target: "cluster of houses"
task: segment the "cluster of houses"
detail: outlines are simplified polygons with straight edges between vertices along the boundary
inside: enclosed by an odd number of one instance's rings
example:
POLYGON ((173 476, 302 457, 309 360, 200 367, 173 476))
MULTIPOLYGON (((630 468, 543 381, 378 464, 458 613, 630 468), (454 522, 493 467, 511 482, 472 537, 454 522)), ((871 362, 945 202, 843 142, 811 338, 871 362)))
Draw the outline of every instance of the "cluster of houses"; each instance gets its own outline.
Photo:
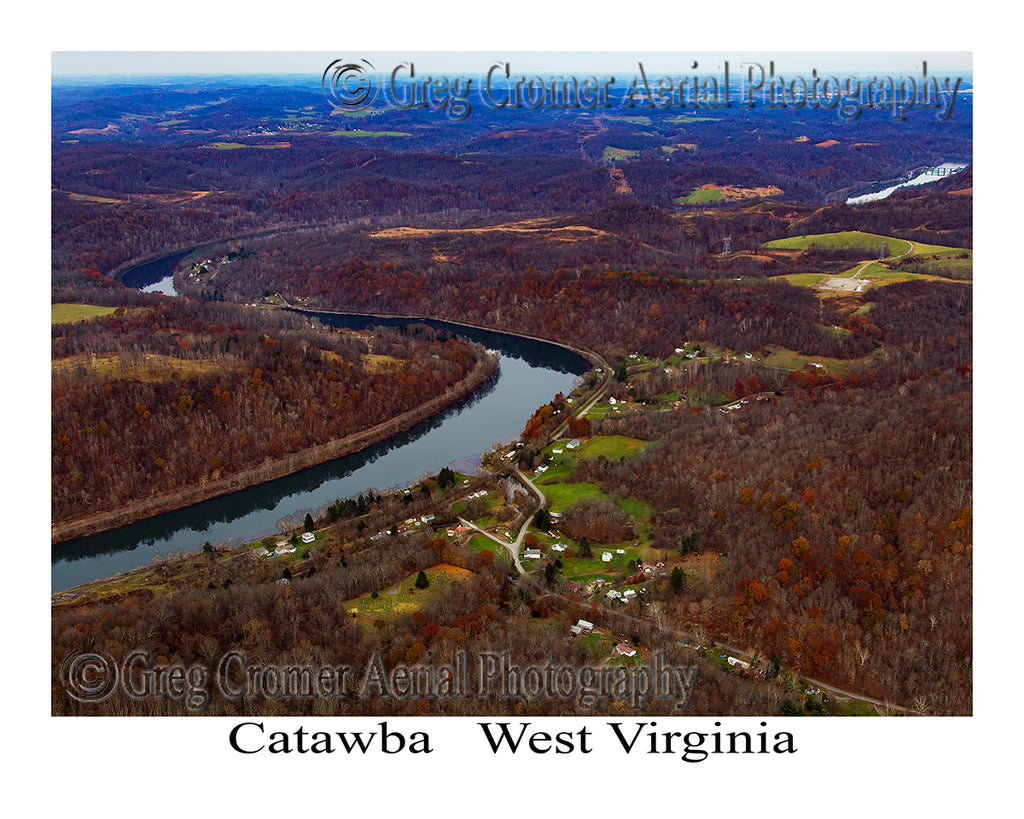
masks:
MULTIPOLYGON (((621 592, 615 589, 610 589, 605 596, 610 600, 623 603, 629 602, 637 597, 637 589, 627 589, 621 592)), ((646 592, 646 589, 640 589, 641 592, 646 592)))
MULTIPOLYGON (((569 640, 578 635, 591 633, 594 627, 593 623, 580 618, 575 625, 570 626, 570 633, 569 640)), ((621 656, 632 657, 637 654, 636 649, 626 643, 618 643, 615 647, 616 653, 621 656)))
MULTIPOLYGON (((297 551, 297 547, 289 541, 277 541, 274 548, 260 547, 254 550, 252 554, 254 558, 265 557, 274 557, 293 553, 297 551)), ((308 544, 315 542, 315 534, 311 532, 306 532, 301 535, 301 543, 308 544)))

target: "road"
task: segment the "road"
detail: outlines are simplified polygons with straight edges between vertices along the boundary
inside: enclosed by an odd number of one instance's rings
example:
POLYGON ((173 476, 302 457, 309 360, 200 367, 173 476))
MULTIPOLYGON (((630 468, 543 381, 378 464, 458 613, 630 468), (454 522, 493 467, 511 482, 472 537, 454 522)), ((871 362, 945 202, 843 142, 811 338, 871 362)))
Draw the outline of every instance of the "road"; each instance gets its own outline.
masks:
MULTIPOLYGON (((507 551, 519 577, 519 582, 537 592, 554 596, 567 602, 574 602, 560 594, 538 584, 526 571, 520 561, 520 551, 534 514, 525 514, 515 539, 510 542, 491 533, 461 517, 457 518, 463 525, 490 539, 507 551)), ((787 672, 800 681, 826 692, 838 699, 861 701, 884 709, 886 713, 897 712, 909 715, 923 715, 919 711, 880 700, 856 692, 850 691, 799 673, 792 669, 779 669, 787 672)), ((575 408, 570 417, 583 417, 603 396, 612 376, 611 368, 596 354, 590 353, 588 357, 601 363, 605 378, 591 396, 583 401, 575 408)), ((644 624, 672 637, 678 642, 684 641, 701 645, 699 638, 693 633, 671 629, 622 612, 615 613, 637 624, 644 624)), ((537 500, 540 508, 547 508, 550 504, 541 489, 516 466, 511 474, 529 490, 537 500)), ((704 647, 724 650, 731 655, 752 662, 755 656, 748 651, 724 642, 704 639, 704 647)), ((552 433, 552 440, 557 439, 568 425, 568 418, 552 433)), ((914 250, 911 242, 910 248, 904 253, 888 260, 902 258, 914 250)))

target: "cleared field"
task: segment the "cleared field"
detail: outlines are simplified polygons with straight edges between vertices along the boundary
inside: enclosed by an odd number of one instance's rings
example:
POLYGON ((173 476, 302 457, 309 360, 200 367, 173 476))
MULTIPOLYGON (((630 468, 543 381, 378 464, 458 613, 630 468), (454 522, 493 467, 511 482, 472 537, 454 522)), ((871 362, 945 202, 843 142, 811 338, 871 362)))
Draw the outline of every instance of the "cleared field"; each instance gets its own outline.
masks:
POLYGON ((765 347, 765 354, 763 361, 767 366, 790 370, 802 370, 811 365, 818 365, 819 371, 837 375, 843 374, 858 365, 863 363, 872 357, 850 360, 838 359, 821 356, 812 356, 801 354, 783 347, 769 345, 765 347))
POLYGON ((766 186, 746 188, 730 185, 721 185, 707 184, 683 197, 678 197, 673 201, 678 204, 698 204, 722 201, 735 202, 753 198, 776 196, 783 193, 782 189, 776 186, 766 186))
POLYGON ((372 372, 388 371, 393 370, 400 366, 401 362, 397 359, 393 357, 385 355, 367 353, 362 355, 361 360, 368 370, 372 372))
POLYGON ((609 460, 619 460, 639 452, 646 443, 642 440, 624 436, 610 435, 601 435, 589 439, 579 450, 579 456, 588 459, 596 459, 602 456, 609 460))
POLYGON ((83 367, 89 372, 106 377, 152 382, 157 382, 184 375, 204 375, 216 372, 222 372, 231 366, 230 362, 211 359, 181 359, 158 354, 110 354, 91 356, 86 353, 66 358, 56 359, 51 362, 51 373, 73 372, 83 367))
POLYGON ((857 231, 845 231, 835 233, 819 234, 779 239, 762 244, 761 249, 806 250, 813 245, 823 249, 854 249, 863 250, 866 255, 877 255, 883 242, 888 246, 889 258, 905 253, 911 249, 911 244, 905 240, 857 231))
POLYGON ((532 218, 518 221, 474 228, 418 228, 407 226, 380 229, 369 234, 370 238, 393 239, 397 238, 461 236, 491 233, 511 233, 535 236, 549 240, 562 241, 573 241, 584 240, 599 236, 607 235, 604 231, 587 226, 576 225, 562 226, 553 226, 556 220, 532 218))
POLYGON ((719 118, 684 115, 680 115, 668 119, 667 122, 675 124, 685 124, 703 122, 710 122, 717 121, 719 118))
POLYGON ((378 592, 376 599, 369 594, 345 602, 345 608, 359 618, 374 619, 386 619, 417 610, 427 601, 448 589, 455 584, 471 576, 472 572, 447 564, 441 564, 424 570, 430 585, 425 589, 415 589, 416 573, 411 574, 394 586, 378 592), (397 587, 397 593, 391 594, 397 587))
POLYGON ((651 121, 650 117, 643 115, 636 115, 632 116, 622 115, 617 116, 609 116, 606 118, 610 121, 628 122, 632 124, 649 125, 651 121))
POLYGON ((872 263, 862 270, 859 277, 872 281, 875 285, 891 284, 898 282, 917 280, 938 281, 945 280, 939 276, 920 274, 896 270, 879 263, 872 263))
POLYGON ((51 325, 58 324, 73 323, 113 313, 116 308, 96 305, 67 303, 56 303, 51 305, 51 325))
POLYGON ((608 145, 603 148, 602 159, 605 161, 620 161, 626 159, 633 158, 639 155, 639 150, 623 149, 608 145))
POLYGON ((598 498, 606 496, 596 485, 587 483, 553 483, 539 482, 545 495, 550 499, 550 510, 557 512, 563 511, 578 500, 585 498, 598 498))
POLYGON ((706 187, 694 191, 687 195, 682 197, 677 197, 674 201, 680 204, 700 204, 721 201, 724 197, 722 189, 715 187, 706 187))
POLYGON ((913 257, 925 255, 937 255, 942 256, 951 255, 968 254, 969 259, 974 255, 971 249, 942 246, 919 243, 915 243, 913 257))
POLYGON ((370 131, 359 129, 351 130, 338 130, 330 132, 331 136, 347 137, 352 138, 380 138, 403 137, 409 137, 413 135, 409 132, 391 131, 370 131))
POLYGON ((814 287, 821 283, 826 278, 825 274, 804 273, 806 274, 793 274, 782 276, 770 277, 774 280, 785 280, 796 286, 814 287))

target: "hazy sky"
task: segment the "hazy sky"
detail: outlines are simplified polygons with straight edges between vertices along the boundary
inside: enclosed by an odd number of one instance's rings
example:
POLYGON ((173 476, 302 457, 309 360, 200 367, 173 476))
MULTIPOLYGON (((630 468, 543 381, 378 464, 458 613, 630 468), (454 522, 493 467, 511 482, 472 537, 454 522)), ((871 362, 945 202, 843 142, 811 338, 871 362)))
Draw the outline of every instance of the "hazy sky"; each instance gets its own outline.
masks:
POLYGON ((314 52, 227 51, 223 52, 109 52, 53 51, 51 69, 54 75, 83 74, 268 74, 291 73, 319 76, 333 59, 367 59, 379 72, 389 72, 401 62, 413 60, 418 73, 484 73, 496 61, 509 61, 512 73, 552 72, 581 72, 598 74, 635 73, 639 60, 648 71, 682 73, 690 69, 700 73, 717 73, 727 59, 732 71, 739 71, 741 62, 756 62, 766 66, 774 59, 777 74, 807 73, 815 67, 821 72, 876 72, 896 74, 917 74, 924 58, 931 74, 968 74, 972 67, 971 52, 755 52, 652 52, 632 51, 610 52, 521 52, 496 50, 471 52, 384 52, 380 51, 314 52))

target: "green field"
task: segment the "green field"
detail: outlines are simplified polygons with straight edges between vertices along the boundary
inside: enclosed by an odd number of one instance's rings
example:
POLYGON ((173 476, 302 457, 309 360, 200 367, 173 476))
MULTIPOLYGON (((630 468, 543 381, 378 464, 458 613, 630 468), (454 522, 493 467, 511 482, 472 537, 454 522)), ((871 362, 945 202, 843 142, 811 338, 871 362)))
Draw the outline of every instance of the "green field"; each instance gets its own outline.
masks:
POLYGON ((602 456, 609 460, 618 460, 638 453, 647 442, 638 439, 615 435, 599 435, 591 438, 577 450, 580 457, 587 459, 596 459, 602 456))
POLYGON ((344 603, 346 609, 360 618, 375 619, 385 619, 418 610, 425 602, 442 593, 456 583, 472 575, 470 571, 443 564, 424 570, 430 585, 425 589, 416 589, 414 585, 417 573, 410 574, 397 584, 398 592, 392 595, 395 585, 379 592, 376 598, 366 594, 344 603))
POLYGON ((496 557, 505 551, 501 546, 491 539, 481 534, 473 534, 470 538, 467 544, 469 548, 479 552, 485 550, 490 550, 496 557))
POLYGON ((233 142, 216 142, 201 146, 204 148, 216 150, 235 150, 247 147, 247 145, 233 142))
POLYGON ((887 244, 889 251, 889 258, 903 254, 911 249, 911 244, 905 240, 857 231, 844 231, 834 233, 818 234, 773 240, 763 244, 761 249, 796 250, 808 250, 812 245, 824 249, 862 249, 866 255, 878 255, 882 241, 887 244))
POLYGON ((393 131, 370 131, 358 129, 352 130, 337 130, 329 133, 332 136, 337 136, 355 138, 376 138, 399 137, 409 137, 413 135, 407 132, 393 131))
POLYGON ((703 188, 694 191, 687 195, 682 197, 678 197, 673 201, 679 204, 700 204, 712 202, 721 201, 723 197, 723 193, 721 189, 717 188, 703 188))
POLYGON ((595 484, 583 483, 570 484, 566 483, 549 483, 542 481, 537 483, 550 501, 550 510, 560 512, 569 507, 578 500, 584 498, 599 498, 605 495, 595 484))
POLYGON ((804 273, 802 274, 793 274, 782 276, 770 277, 774 280, 785 280, 796 286, 809 287, 814 287, 821 283, 826 278, 825 274, 804 273))
POLYGON ((691 151, 696 151, 698 147, 696 143, 677 143, 670 146, 662 146, 661 148, 662 152, 670 155, 681 149, 691 151))
POLYGON ((679 115, 666 120, 670 123, 677 124, 685 124, 701 122, 708 122, 717 121, 718 118, 683 115, 679 115))
POLYGON ((819 356, 804 355, 791 350, 773 345, 765 345, 764 365, 789 370, 802 370, 812 363, 821 365, 820 371, 835 374, 841 374, 849 370, 851 364, 860 363, 861 360, 843 360, 819 356))
POLYGON ((623 149, 608 145, 604 147, 602 155, 603 161, 618 161, 633 158, 639 155, 639 150, 623 149))
POLYGON ((914 273, 891 268, 879 263, 871 263, 860 273, 860 277, 870 280, 877 285, 883 285, 907 281, 918 280, 939 281, 943 278, 938 276, 914 273))
POLYGON ((116 308, 103 306, 84 304, 57 303, 51 305, 51 325, 77 322, 113 313, 116 308))
POLYGON ((650 117, 643 115, 636 115, 632 116, 622 115, 617 116, 609 116, 606 118, 610 121, 616 121, 642 125, 649 125, 651 121, 650 117))

